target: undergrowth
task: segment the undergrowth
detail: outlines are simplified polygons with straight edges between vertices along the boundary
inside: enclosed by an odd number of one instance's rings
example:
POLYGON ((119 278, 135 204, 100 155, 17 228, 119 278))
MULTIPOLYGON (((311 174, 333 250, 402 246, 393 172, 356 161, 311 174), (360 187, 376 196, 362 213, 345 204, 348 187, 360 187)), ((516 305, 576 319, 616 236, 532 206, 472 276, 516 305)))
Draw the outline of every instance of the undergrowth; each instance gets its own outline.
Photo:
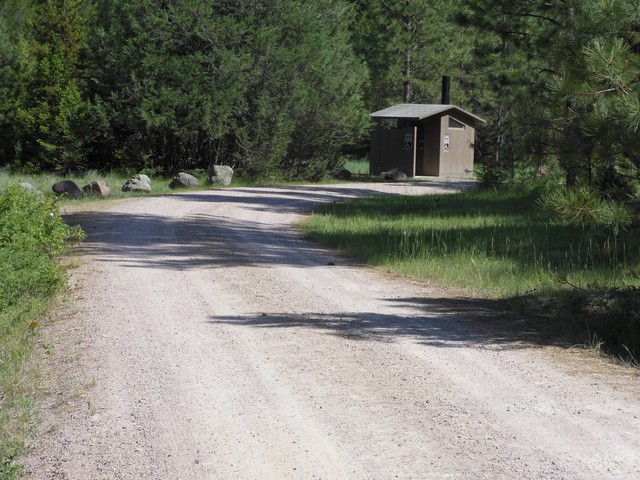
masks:
POLYGON ((64 223, 59 214, 58 200, 51 195, 42 195, 23 189, 16 185, 11 185, 0 194, 0 304, 0 478, 5 479, 17 478, 21 470, 14 460, 22 451, 29 426, 32 404, 31 376, 25 366, 31 352, 33 335, 38 326, 38 319, 46 307, 48 300, 64 284, 65 274, 56 259, 66 251, 70 241, 80 241, 84 235, 80 229, 70 227, 64 223))

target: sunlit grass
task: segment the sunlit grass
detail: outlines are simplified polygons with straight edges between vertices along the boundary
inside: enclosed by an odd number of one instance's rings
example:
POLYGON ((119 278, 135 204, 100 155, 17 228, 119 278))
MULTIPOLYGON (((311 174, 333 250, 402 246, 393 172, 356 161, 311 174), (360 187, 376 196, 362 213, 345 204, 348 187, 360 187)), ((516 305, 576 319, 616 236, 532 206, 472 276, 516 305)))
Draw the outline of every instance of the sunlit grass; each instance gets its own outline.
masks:
POLYGON ((345 164, 345 168, 349 170, 353 175, 369 175, 369 163, 368 159, 357 159, 349 158, 345 164))
POLYGON ((640 353, 640 232, 638 228, 625 231, 576 227, 551 218, 536 206, 537 195, 533 192, 468 192, 459 194, 415 197, 380 197, 348 201, 319 208, 302 226, 309 237, 388 270, 479 297, 502 299, 501 304, 517 310, 517 314, 534 315, 548 319, 544 328, 574 344, 587 344, 597 335, 599 346, 631 365, 636 365, 640 353))
POLYGON ((555 222, 535 207, 536 195, 510 192, 488 193, 469 192, 455 195, 379 198, 350 201, 325 207, 318 211, 303 225, 309 236, 395 272, 489 296, 507 297, 535 290, 552 290, 568 284, 586 288, 593 285, 614 287, 635 282, 634 271, 638 269, 640 240, 636 231, 617 234, 604 230, 587 230, 555 222))

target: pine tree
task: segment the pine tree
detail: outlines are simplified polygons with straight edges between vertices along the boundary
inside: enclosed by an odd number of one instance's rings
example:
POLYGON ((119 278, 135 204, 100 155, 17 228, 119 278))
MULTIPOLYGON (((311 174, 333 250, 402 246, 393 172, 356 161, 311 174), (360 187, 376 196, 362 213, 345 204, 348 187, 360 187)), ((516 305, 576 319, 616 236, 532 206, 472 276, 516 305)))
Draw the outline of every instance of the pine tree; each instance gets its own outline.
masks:
POLYGON ((67 171, 83 167, 85 154, 82 147, 81 134, 85 105, 80 76, 81 55, 87 40, 87 24, 91 15, 92 4, 84 0, 50 0, 44 3, 33 3, 33 20, 24 33, 29 40, 23 42, 22 68, 29 72, 21 77, 21 91, 14 91, 15 109, 13 113, 12 126, 16 142, 14 165, 20 169, 67 171))
POLYGON ((630 175, 638 179, 640 172, 640 142, 638 132, 640 128, 640 92, 637 85, 640 80, 640 3, 636 0, 604 1, 591 0, 575 6, 574 15, 576 35, 580 40, 573 55, 561 57, 563 69, 550 81, 550 86, 565 105, 564 125, 573 129, 577 150, 583 157, 575 160, 577 170, 586 182, 607 182, 613 171, 617 175, 630 175))
POLYGON ((440 101, 441 76, 450 75, 454 78, 452 95, 458 105, 468 106, 470 99, 465 93, 464 85, 470 72, 469 67, 471 39, 466 30, 455 24, 453 17, 460 5, 460 1, 358 0, 355 3, 358 11, 354 44, 357 52, 367 63, 370 73, 370 85, 366 93, 368 107, 372 110, 384 108, 394 103, 436 103, 440 101))
POLYGON ((489 184, 498 184, 513 177, 517 164, 532 164, 537 168, 546 162, 548 125, 546 119, 541 118, 541 101, 545 93, 545 83, 550 73, 550 67, 546 52, 549 47, 551 34, 557 25, 556 12, 549 12, 550 2, 541 3, 524 1, 498 0, 490 2, 485 0, 465 0, 455 19, 461 26, 475 28, 474 57, 471 67, 475 74, 469 80, 467 87, 473 93, 474 110, 489 121, 483 131, 481 149, 482 179, 489 184))
POLYGON ((361 98, 364 69, 352 53, 349 35, 350 7, 342 0, 324 0, 311 3, 294 0, 276 0, 267 7, 260 1, 232 1, 179 0, 169 3, 156 0, 113 1, 99 13, 101 25, 96 32, 94 46, 97 77, 91 118, 104 133, 91 144, 97 158, 119 157, 118 163, 159 168, 168 173, 177 169, 216 163, 232 164, 250 175, 265 175, 279 169, 289 176, 317 177, 335 164, 341 145, 362 135, 367 122, 361 98))

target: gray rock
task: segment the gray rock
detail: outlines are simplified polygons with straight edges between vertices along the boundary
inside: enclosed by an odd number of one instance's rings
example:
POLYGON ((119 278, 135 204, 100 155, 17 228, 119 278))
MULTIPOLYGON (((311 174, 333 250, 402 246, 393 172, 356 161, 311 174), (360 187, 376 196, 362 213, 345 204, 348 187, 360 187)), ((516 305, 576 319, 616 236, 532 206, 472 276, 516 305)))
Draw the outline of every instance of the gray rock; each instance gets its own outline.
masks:
POLYGON ((39 195, 43 195, 43 192, 38 189, 29 183, 27 182, 21 182, 19 185, 22 189, 30 191, 35 193, 39 195))
POLYGON ((198 186, 198 179, 192 175, 182 172, 180 172, 174 177, 169 185, 170 189, 185 188, 194 188, 198 186))
POLYGON ((151 182, 148 176, 141 174, 137 174, 131 178, 123 185, 122 190, 124 192, 135 191, 144 192, 148 193, 151 192, 151 182))
POLYGON ((208 170, 207 175, 210 182, 215 184, 218 183, 225 185, 230 185, 232 181, 233 175, 233 170, 231 167, 222 165, 211 165, 208 170))
POLYGON ((408 178, 406 174, 400 170, 396 168, 389 171, 384 174, 384 178, 388 180, 396 181, 407 180, 408 178))
POLYGON ((82 192, 76 183, 71 180, 64 180, 54 184, 52 187, 53 192, 57 195, 65 195, 71 199, 76 199, 82 197, 82 192))
POLYGON ((82 190, 87 194, 99 196, 106 196, 110 194, 110 189, 105 182, 99 181, 93 181, 83 187, 82 190))

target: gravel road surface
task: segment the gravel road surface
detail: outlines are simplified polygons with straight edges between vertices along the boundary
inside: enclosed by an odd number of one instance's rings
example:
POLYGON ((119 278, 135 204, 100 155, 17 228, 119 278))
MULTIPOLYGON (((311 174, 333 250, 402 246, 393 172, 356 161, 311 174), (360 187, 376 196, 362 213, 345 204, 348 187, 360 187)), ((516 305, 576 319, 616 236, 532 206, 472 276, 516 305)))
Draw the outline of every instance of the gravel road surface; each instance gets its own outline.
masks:
POLYGON ((51 373, 42 379, 39 431, 26 462, 27 478, 38 479, 640 479, 640 380, 637 370, 615 365, 582 351, 546 345, 522 332, 493 328, 491 321, 477 321, 483 314, 481 303, 453 292, 386 274, 301 239, 291 225, 318 203, 378 193, 423 194, 454 190, 455 184, 375 184, 262 188, 237 188, 91 204, 67 209, 68 221, 81 224, 88 234, 71 280, 72 293, 53 321, 44 327, 41 354, 51 373))

